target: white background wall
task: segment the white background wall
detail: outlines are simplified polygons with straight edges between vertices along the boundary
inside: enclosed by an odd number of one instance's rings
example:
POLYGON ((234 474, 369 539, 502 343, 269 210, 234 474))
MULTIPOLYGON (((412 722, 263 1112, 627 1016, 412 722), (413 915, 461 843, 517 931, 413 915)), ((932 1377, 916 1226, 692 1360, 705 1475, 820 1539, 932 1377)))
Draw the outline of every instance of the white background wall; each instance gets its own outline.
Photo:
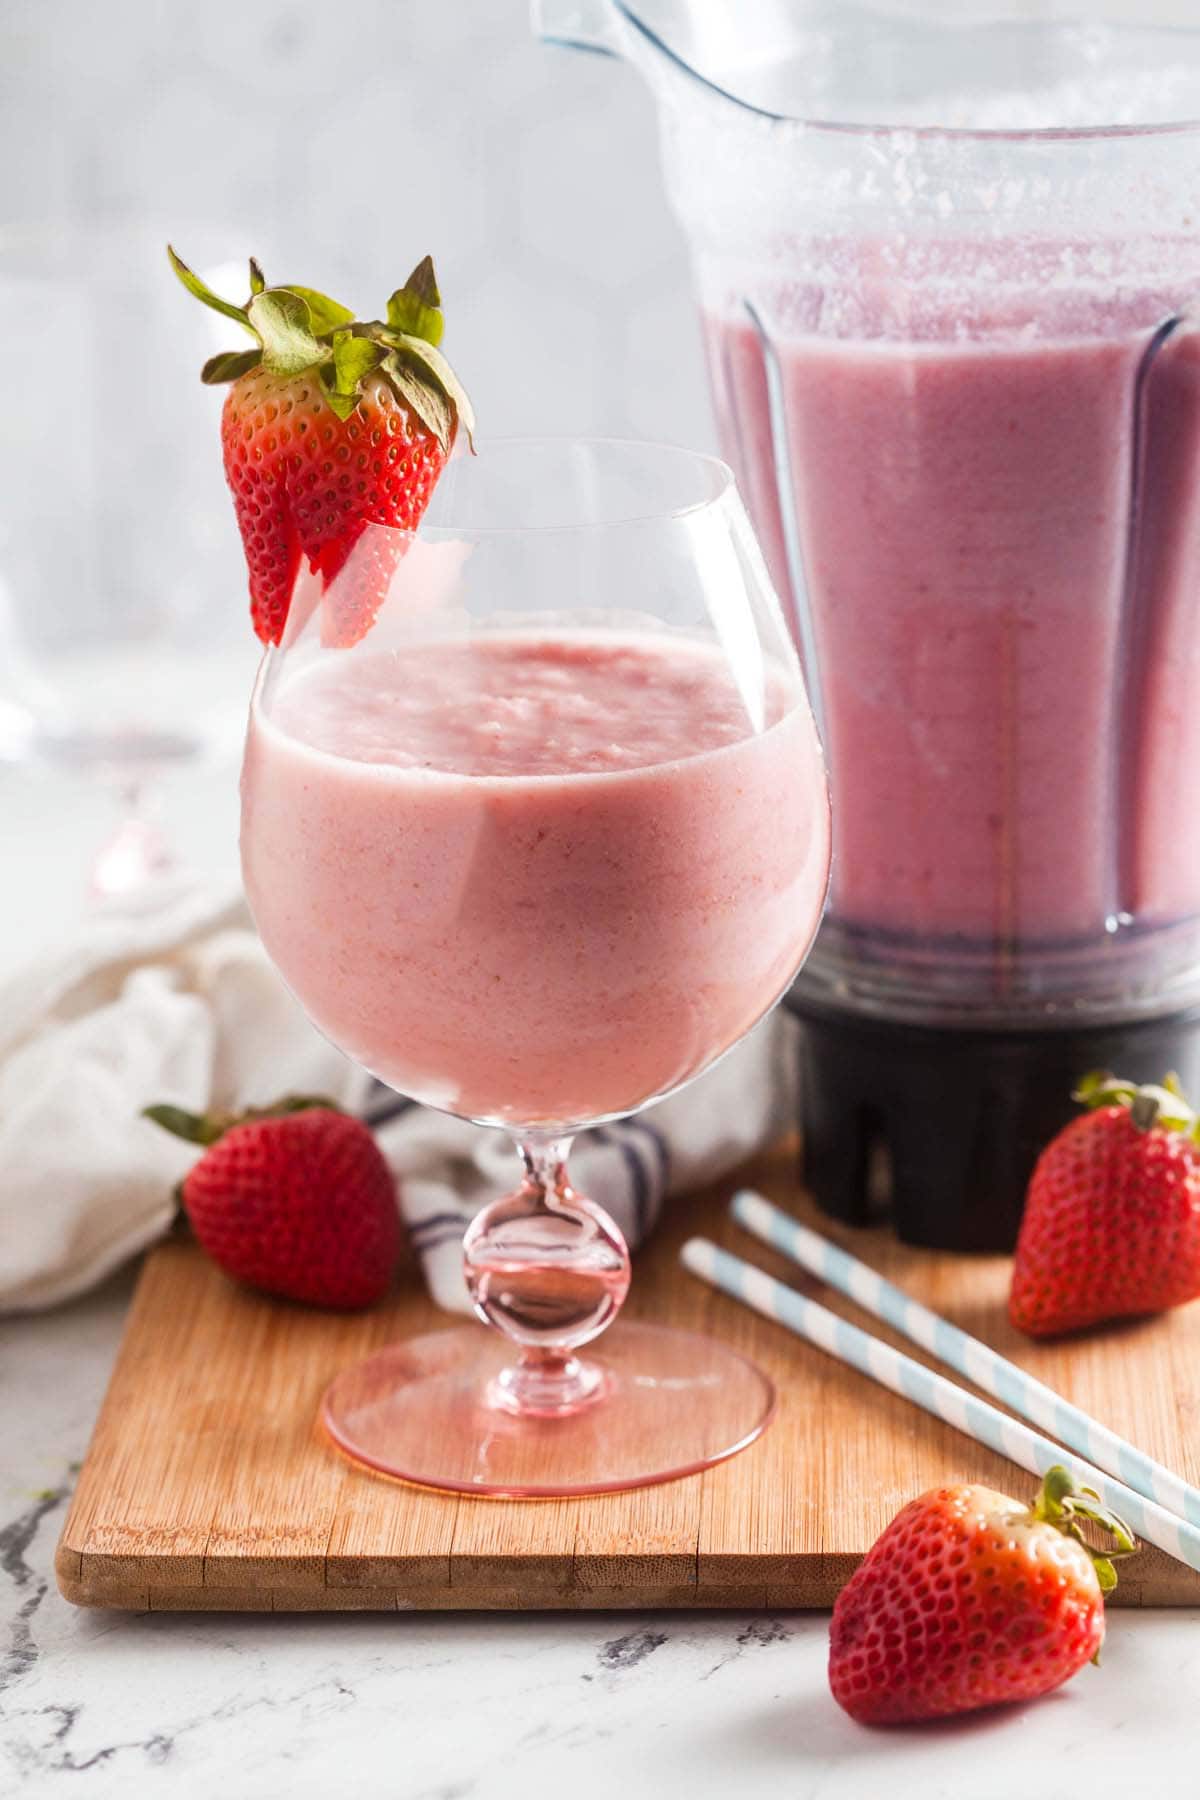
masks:
MULTIPOLYGON (((0 0, 0 228, 43 215, 110 220, 145 215, 158 230, 217 255, 257 249, 284 278, 345 288, 349 301, 371 311, 423 252, 435 252, 447 301, 451 348, 490 432, 597 429, 711 442, 712 431, 681 238, 661 195, 651 101, 633 72, 611 60, 542 47, 531 36, 523 0, 27 0, 0 0)), ((1000 11, 1195 21, 1198 0, 941 0, 952 16, 1000 11)), ((931 0, 878 0, 902 12, 931 0)))
MULTIPOLYGON (((681 240, 660 193, 651 102, 634 75, 617 62, 544 47, 532 39, 523 0, 170 0, 0 0, 0 226, 44 214, 113 219, 144 215, 185 249, 258 251, 278 277, 328 287, 371 315, 426 250, 435 253, 448 313, 448 346, 471 389, 488 432, 595 429, 707 441, 710 423, 681 240)), ((179 330, 207 349, 181 295, 179 330)))

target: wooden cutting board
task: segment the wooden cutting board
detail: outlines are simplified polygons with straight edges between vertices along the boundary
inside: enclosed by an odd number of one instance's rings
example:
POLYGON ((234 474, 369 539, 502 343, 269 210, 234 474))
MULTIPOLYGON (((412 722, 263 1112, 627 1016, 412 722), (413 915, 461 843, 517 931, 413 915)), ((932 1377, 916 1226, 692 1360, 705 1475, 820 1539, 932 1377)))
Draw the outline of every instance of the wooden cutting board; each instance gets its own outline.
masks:
MULTIPOLYGON (((334 1372, 392 1338, 446 1325, 410 1270, 392 1302, 366 1316, 332 1316, 265 1300, 235 1287, 184 1237, 149 1255, 56 1557, 60 1589, 73 1603, 142 1609, 345 1610, 727 1607, 827 1607, 882 1527, 908 1498, 945 1479, 978 1479, 1020 1495, 1032 1489, 1025 1473, 686 1275, 676 1264, 682 1238, 702 1230, 814 1293, 817 1286, 729 1225, 724 1206, 735 1186, 747 1181, 836 1237, 927 1303, 994 1345, 1194 1482, 1200 1481, 1200 1305, 1064 1345, 1032 1346, 1013 1334, 1003 1313, 1009 1261, 906 1250, 888 1232, 839 1230, 816 1214, 796 1183, 794 1151, 787 1147, 706 1193, 678 1202, 636 1265, 629 1313, 711 1331, 763 1364, 780 1387, 780 1412, 763 1439, 728 1463, 677 1483, 581 1500, 525 1502, 439 1495, 376 1476, 342 1459, 315 1425, 320 1394, 334 1372)), ((1200 1605, 1200 1577, 1150 1548, 1124 1566, 1116 1603, 1200 1605)), ((853 1318, 854 1306, 823 1292, 821 1298, 853 1318)))

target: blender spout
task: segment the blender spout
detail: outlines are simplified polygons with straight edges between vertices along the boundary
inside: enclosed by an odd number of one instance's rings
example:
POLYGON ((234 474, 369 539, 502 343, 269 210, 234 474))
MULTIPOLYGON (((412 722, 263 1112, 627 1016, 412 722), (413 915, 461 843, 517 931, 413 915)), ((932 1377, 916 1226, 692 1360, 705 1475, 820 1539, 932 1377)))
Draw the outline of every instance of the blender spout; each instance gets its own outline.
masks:
MULTIPOLYGON (((693 0, 674 0, 646 9, 645 0, 529 0, 532 34, 549 44, 599 53, 629 62, 643 76, 656 100, 677 103, 701 90, 751 114, 775 117, 714 78, 713 72, 736 67, 745 61, 745 33, 739 8, 705 8, 693 0)), ((766 0, 769 21, 774 0, 766 0)))
POLYGON ((530 13, 533 34, 546 43, 618 57, 624 53, 619 37, 620 21, 613 0, 531 0, 530 13))

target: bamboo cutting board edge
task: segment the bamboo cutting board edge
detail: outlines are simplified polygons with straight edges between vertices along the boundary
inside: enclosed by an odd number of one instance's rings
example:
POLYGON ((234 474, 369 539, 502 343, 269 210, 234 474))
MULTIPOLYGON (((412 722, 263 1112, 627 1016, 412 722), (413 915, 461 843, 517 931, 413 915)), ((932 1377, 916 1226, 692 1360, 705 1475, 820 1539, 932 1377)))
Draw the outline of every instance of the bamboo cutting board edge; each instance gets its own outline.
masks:
MULTIPOLYGON (((395 1300, 365 1316, 319 1315, 238 1290, 188 1241, 172 1239, 148 1256, 55 1560, 59 1589, 72 1604, 145 1610, 583 1610, 828 1607, 883 1525, 908 1497, 946 1479, 975 1479, 1025 1494, 1028 1475, 688 1276, 677 1264, 678 1244, 695 1230, 737 1247, 799 1286, 816 1291, 808 1279, 738 1233, 725 1214, 727 1195, 749 1181, 800 1216, 817 1217, 796 1183, 794 1146, 786 1146, 706 1193, 676 1204, 638 1263, 629 1311, 712 1332, 761 1363, 780 1386, 780 1413, 762 1440, 727 1463, 679 1482, 580 1500, 519 1502, 436 1494, 378 1477, 341 1457, 315 1424, 319 1396, 334 1371, 394 1337, 446 1325, 411 1272, 395 1300)), ((820 1218, 821 1227, 920 1297, 990 1342, 1194 1481, 1200 1478, 1200 1444, 1187 1428, 1200 1414, 1200 1306, 1070 1344, 1031 1345, 1012 1333, 1004 1314, 1008 1259, 953 1257, 905 1248, 884 1231, 849 1231, 820 1218)), ((1200 1577, 1150 1547, 1125 1567, 1114 1602, 1125 1605, 1200 1605, 1200 1577)), ((852 1305, 822 1291, 822 1299, 863 1322, 852 1305)))

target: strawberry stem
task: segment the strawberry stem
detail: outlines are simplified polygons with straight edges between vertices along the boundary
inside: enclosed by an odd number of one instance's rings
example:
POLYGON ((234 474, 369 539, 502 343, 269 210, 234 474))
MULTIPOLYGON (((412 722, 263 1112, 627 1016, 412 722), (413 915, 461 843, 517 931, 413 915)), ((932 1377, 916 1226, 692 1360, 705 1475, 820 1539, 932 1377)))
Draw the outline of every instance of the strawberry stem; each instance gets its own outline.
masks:
POLYGON ((1102 1593, 1108 1594, 1118 1584, 1114 1561, 1135 1552, 1139 1547, 1130 1527, 1118 1514, 1104 1506, 1099 1495, 1093 1488, 1078 1484, 1064 1466, 1056 1464, 1047 1470, 1040 1490, 1030 1510, 1033 1518, 1050 1524, 1082 1545, 1093 1563, 1102 1593), (1096 1550, 1084 1540, 1080 1524, 1080 1519, 1086 1519, 1102 1527, 1115 1539, 1115 1548, 1096 1550))
POLYGON ((1117 1105, 1127 1108, 1136 1129, 1146 1131, 1156 1126, 1183 1133, 1200 1142, 1200 1117, 1188 1101, 1176 1074, 1169 1073, 1161 1084, 1150 1083, 1138 1085, 1104 1071, 1096 1071, 1083 1076, 1073 1092, 1073 1098, 1091 1110, 1117 1105))
POLYGON ((1130 1107, 1131 1121, 1138 1130, 1147 1131, 1152 1128, 1159 1116, 1160 1110, 1160 1102, 1156 1094, 1141 1089, 1135 1096, 1130 1107))
POLYGON ((315 1108, 337 1112, 342 1110, 335 1101, 325 1096, 289 1095, 267 1107, 246 1109, 239 1113, 215 1110, 207 1113, 194 1113, 169 1104, 158 1104, 143 1109, 142 1115, 185 1141, 204 1147, 213 1145, 230 1129, 238 1125, 275 1117, 280 1117, 315 1108))
POLYGON ((365 383, 379 370, 397 395, 448 455, 460 424, 473 450, 474 414, 467 393, 438 347, 445 326, 432 258, 425 257, 388 302, 387 321, 357 321, 350 309, 316 290, 297 284, 267 285, 260 264, 251 257, 249 269, 250 296, 243 307, 217 296, 167 245, 171 266, 184 287, 205 305, 234 320, 257 340, 254 351, 219 353, 206 361, 201 376, 206 386, 234 382, 261 362, 267 372, 285 378, 315 369, 330 406, 341 420, 347 419, 362 399, 365 383))

